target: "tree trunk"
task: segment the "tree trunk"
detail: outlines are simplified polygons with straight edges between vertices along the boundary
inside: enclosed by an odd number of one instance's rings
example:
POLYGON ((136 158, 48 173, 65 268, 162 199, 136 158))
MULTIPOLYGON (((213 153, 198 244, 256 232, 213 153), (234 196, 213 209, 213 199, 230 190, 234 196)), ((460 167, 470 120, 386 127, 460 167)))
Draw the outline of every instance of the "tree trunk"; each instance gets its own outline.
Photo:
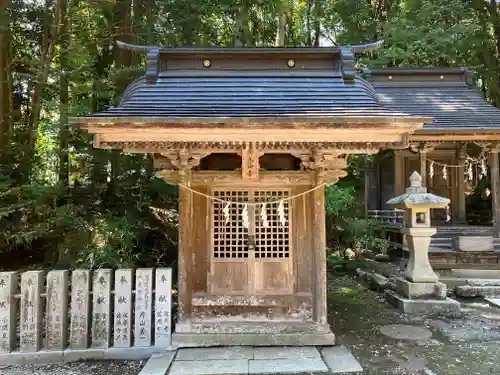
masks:
POLYGON ((54 15, 51 10, 54 0, 46 0, 44 13, 45 17, 43 27, 43 37, 42 41, 39 66, 36 75, 33 94, 27 120, 27 131, 25 148, 20 165, 19 175, 22 182, 26 182, 30 177, 32 170, 32 162, 34 154, 37 135, 38 125, 40 117, 42 96, 47 81, 56 43, 58 26, 60 23, 60 0, 56 0, 53 9, 54 15))
POLYGON ((321 33, 321 25, 322 13, 321 0, 315 0, 314 5, 314 25, 315 33, 313 45, 315 47, 319 47, 320 45, 321 33))
POLYGON ((68 6, 68 0, 60 0, 61 13, 61 22, 62 22, 59 34, 60 54, 60 75, 59 79, 60 87, 60 102, 59 111, 60 115, 59 124, 59 181, 67 187, 69 186, 69 171, 68 148, 68 139, 69 135, 68 122, 69 85, 68 78, 68 73, 69 69, 68 62, 68 53, 71 17, 70 14, 72 6, 68 6))
MULTIPOLYGON (((131 14, 132 0, 118 0, 116 3, 113 22, 115 42, 113 52, 113 57, 116 69, 116 74, 114 78, 115 84, 115 89, 113 101, 115 105, 119 104, 120 97, 130 80, 128 72, 132 61, 132 56, 129 50, 118 48, 116 42, 118 40, 130 42, 132 38, 132 25, 131 14)), ((118 180, 120 173, 120 150, 112 150, 110 158, 111 169, 110 176, 110 181, 108 185, 107 193, 110 198, 115 197, 118 184, 118 180)), ((115 202, 112 198, 110 201, 115 202)))
POLYGON ((248 46, 249 36, 249 22, 248 24, 249 16, 249 9, 250 7, 247 0, 243 0, 241 4, 237 8, 237 12, 235 18, 234 44, 237 47, 241 47, 248 46))
POLYGON ((5 155, 5 151, 9 143, 11 129, 13 116, 13 102, 11 62, 11 38, 9 26, 10 24, 10 19, 8 11, 10 6, 10 0, 0 2, 0 159, 5 155))
POLYGON ((286 32, 287 18, 287 0, 281 0, 281 2, 279 8, 278 22, 277 27, 276 42, 276 46, 280 47, 284 47, 285 45, 286 32))

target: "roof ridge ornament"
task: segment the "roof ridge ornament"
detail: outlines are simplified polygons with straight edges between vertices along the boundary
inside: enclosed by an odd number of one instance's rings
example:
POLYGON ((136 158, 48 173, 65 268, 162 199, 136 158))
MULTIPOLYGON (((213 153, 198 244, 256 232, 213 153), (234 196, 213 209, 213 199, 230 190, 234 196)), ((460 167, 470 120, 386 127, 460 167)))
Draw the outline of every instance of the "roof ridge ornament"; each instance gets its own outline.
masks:
POLYGON ((187 51, 199 52, 201 50, 206 52, 211 51, 230 51, 230 50, 243 52, 256 51, 271 50, 282 53, 288 52, 291 50, 302 51, 309 51, 312 49, 320 51, 322 50, 326 52, 330 51, 334 52, 339 51, 343 48, 346 48, 350 50, 355 54, 362 54, 379 48, 384 45, 384 40, 380 40, 375 42, 362 44, 327 47, 247 47, 240 48, 215 46, 213 47, 176 47, 156 45, 138 45, 120 41, 116 41, 118 47, 121 48, 138 52, 148 52, 152 50, 159 50, 159 52, 174 52, 181 49, 184 54, 187 51))
POLYGON ((146 72, 145 77, 147 83, 155 84, 157 80, 159 74, 160 66, 160 52, 158 48, 154 49, 148 50, 146 57, 146 72))

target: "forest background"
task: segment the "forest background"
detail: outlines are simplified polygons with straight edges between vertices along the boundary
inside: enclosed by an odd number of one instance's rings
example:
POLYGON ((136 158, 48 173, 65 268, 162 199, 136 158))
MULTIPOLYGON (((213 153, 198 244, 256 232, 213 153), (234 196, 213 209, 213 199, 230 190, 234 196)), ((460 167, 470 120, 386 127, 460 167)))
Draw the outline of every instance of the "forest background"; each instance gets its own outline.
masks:
MULTIPOLYGON (((68 123, 68 118, 98 112, 117 104, 126 86, 145 71, 143 55, 117 48, 116 41, 173 46, 315 46, 362 43, 385 39, 384 47, 358 60, 359 67, 469 67, 475 70, 475 82, 488 101, 500 107, 500 3, 495 0, 154 0, 0 0, 0 269, 99 267, 130 267, 175 265, 177 240, 177 189, 156 178, 149 156, 121 154, 115 151, 93 149, 91 136, 68 123)), ((327 189, 327 218, 329 246, 333 248, 364 247, 373 235, 375 225, 363 217, 363 202, 359 198, 363 188, 363 169, 370 160, 362 156, 350 159, 348 177, 327 189)))

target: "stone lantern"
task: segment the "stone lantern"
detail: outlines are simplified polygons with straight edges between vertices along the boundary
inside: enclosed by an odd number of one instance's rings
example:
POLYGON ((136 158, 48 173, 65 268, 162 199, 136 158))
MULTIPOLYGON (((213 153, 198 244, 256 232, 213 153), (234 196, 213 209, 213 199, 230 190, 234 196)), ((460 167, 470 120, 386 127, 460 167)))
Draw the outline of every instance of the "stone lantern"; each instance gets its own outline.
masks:
POLYGON ((401 232, 405 236, 410 255, 408 264, 402 278, 396 279, 396 292, 387 291, 388 301, 407 313, 452 312, 459 312, 459 303, 446 297, 446 285, 438 281, 438 277, 430 265, 428 254, 431 238, 437 230, 431 227, 430 210, 434 208, 444 208, 450 203, 449 199, 428 193, 426 188, 422 186, 422 178, 416 171, 409 177, 410 185, 404 194, 391 199, 386 203, 396 208, 404 209, 404 222, 401 232))

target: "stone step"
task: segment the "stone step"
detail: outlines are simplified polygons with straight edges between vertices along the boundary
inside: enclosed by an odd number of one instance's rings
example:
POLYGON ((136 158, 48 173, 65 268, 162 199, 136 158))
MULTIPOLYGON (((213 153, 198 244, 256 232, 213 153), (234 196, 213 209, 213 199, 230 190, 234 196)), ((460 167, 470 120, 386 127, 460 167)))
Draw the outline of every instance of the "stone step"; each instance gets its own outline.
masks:
POLYGON ((469 279, 500 279, 500 270, 475 269, 451 269, 451 276, 456 278, 469 279))
POLYGON ((500 279, 488 279, 480 278, 474 279, 470 278, 466 280, 466 285, 483 287, 484 286, 496 286, 500 287, 500 279))
POLYGON ((229 347, 180 349, 172 364, 171 358, 159 357, 150 359, 139 375, 187 375, 254 374, 299 374, 358 373, 364 371, 356 359, 344 346, 325 347, 319 350, 315 347, 278 347, 256 348, 248 346, 242 347, 233 346, 229 347))
POLYGON ((482 286, 464 285, 462 286, 456 286, 455 292, 458 296, 465 297, 493 297, 500 296, 500 286, 482 286))

